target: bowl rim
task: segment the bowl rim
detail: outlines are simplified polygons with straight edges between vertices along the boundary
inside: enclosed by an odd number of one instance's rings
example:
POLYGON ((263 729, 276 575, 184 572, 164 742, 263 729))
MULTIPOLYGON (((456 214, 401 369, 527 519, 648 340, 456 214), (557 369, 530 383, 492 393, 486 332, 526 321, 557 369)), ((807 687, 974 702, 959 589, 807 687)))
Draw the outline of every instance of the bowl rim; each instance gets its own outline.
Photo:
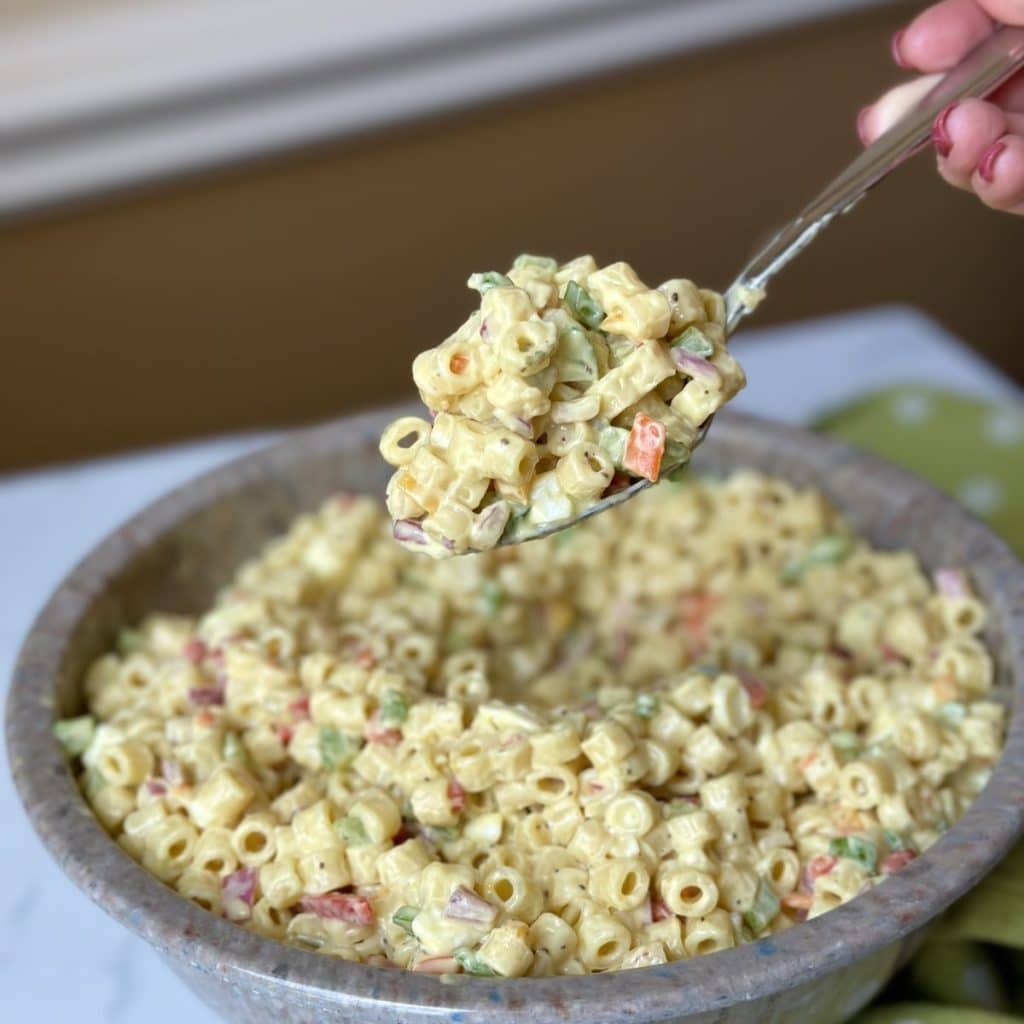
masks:
POLYGON ((774 422, 729 412, 716 419, 715 438, 753 436, 803 451, 811 463, 849 461, 883 485, 922 497, 963 534, 972 557, 998 566, 1001 586, 986 598, 998 597, 1006 622, 1014 703, 1005 747, 986 786, 964 814, 930 850, 884 883, 838 909, 783 933, 708 956, 629 971, 571 977, 507 979, 460 979, 456 985, 404 970, 390 970, 312 953, 254 934, 195 907, 132 860, 101 827, 81 797, 51 728, 54 717, 52 690, 39 682, 56 679, 71 634, 105 584, 139 552, 190 514, 255 482, 272 479, 277 468, 310 458, 376 444, 382 424, 409 408, 403 404, 301 430, 206 472, 147 505, 101 541, 66 576, 38 614, 19 652, 7 702, 6 727, 10 767, 19 796, 40 839, 67 876, 107 913, 168 956, 226 980, 263 978, 317 998, 363 1008, 366 1020, 384 1019, 397 1003, 410 1015, 474 1014, 473 1020, 507 1020, 510 1011, 554 1006, 562 1020, 600 1024, 621 1019, 622 1004, 641 1005, 648 1020, 716 1010, 730 1004, 773 995, 879 951, 918 929, 978 881, 1012 846, 1024 826, 1024 568, 1001 539, 952 500, 908 472, 836 440, 774 422))

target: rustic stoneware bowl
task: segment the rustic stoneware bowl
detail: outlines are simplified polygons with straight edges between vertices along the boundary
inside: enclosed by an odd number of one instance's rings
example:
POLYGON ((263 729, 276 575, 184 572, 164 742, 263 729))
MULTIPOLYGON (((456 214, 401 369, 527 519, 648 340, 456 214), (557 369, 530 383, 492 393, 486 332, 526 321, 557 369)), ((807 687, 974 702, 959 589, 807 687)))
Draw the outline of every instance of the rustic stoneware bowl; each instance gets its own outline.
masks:
POLYGON ((838 1022, 850 1016, 871 998, 919 943, 925 925, 977 881, 1007 852, 1021 830, 1024 807, 1024 649, 1024 570, 1004 545, 951 501, 904 472, 831 441, 764 421, 721 415, 696 461, 707 472, 750 466, 823 489, 861 532, 883 547, 910 547, 928 566, 967 565, 992 612, 988 640, 997 661, 1000 692, 1014 707, 1007 747, 989 783, 967 814, 925 856, 853 903, 777 937, 704 958, 621 973, 557 979, 441 979, 325 958, 254 935, 189 904, 137 866, 101 829, 80 796, 50 729, 55 718, 79 712, 82 669, 112 642, 116 629, 153 609, 195 611, 205 607, 238 564, 297 515, 339 489, 382 493, 387 471, 375 450, 380 430, 397 409, 314 428, 203 476, 150 506, 103 542, 66 579, 40 614, 22 650, 7 707, 7 734, 14 779, 38 833, 67 874, 102 908, 151 944, 198 995, 232 1021, 306 1024, 447 1022, 473 1024, 528 1020, 533 1024, 611 1024, 615 1022, 838 1022))

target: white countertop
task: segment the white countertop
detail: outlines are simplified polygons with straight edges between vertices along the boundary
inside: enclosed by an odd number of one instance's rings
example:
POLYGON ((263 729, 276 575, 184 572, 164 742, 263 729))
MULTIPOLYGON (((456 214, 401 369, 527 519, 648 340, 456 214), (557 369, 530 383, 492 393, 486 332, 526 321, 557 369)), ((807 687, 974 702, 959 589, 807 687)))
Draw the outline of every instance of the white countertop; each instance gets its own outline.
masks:
POLYGON ((191 0, 20 0, 0 8, 0 217, 103 190, 378 127, 753 34, 770 29, 880 4, 883 0, 525 0, 191 0))
MULTIPOLYGON (((0 876, 8 880, 0 892, 0 982, 5 1018, 13 1024, 68 1021, 78 1024, 215 1024, 217 1019, 162 965, 146 945, 104 915, 58 871, 31 830, 8 778, 5 753, 0 749, 0 819, 5 825, 0 849, 0 876)), ((20 640, 49 592, 78 558, 128 515, 173 486, 203 470, 254 447, 273 435, 222 438, 0 478, 0 538, 4 538, 0 580, 0 679, 9 679, 20 640)), ((884 308, 772 329, 746 331, 734 344, 751 382, 735 405, 745 410, 792 422, 804 422, 827 409, 874 388, 905 382, 932 383, 981 396, 1019 398, 1016 387, 925 317, 904 308, 884 308)))

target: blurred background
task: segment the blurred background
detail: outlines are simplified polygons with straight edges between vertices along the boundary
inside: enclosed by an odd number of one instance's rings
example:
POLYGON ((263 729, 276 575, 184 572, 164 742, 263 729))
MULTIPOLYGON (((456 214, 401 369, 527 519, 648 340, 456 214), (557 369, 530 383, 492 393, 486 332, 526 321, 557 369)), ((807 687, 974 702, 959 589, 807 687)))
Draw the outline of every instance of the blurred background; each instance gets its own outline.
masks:
MULTIPOLYGON (((403 0, 249 0, 7 0, 0 11, 0 471, 236 429, 307 422, 410 393, 409 358, 446 335, 474 302, 462 283, 470 271, 505 267, 520 250, 629 260, 650 280, 682 274, 721 288, 774 226, 791 215, 855 153, 855 112, 894 79, 889 37, 921 4, 864 0, 403 0)), ((904 169, 785 273, 758 315, 758 326, 887 302, 909 303, 934 318, 1018 381, 1024 377, 1018 222, 942 185, 927 155, 904 169)))

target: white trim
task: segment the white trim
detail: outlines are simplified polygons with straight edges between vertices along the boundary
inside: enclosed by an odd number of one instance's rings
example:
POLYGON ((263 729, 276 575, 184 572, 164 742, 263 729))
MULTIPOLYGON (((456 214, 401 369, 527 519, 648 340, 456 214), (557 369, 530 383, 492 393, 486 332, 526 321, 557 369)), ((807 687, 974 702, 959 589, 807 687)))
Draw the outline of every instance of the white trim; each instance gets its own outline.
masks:
POLYGON ((450 110, 642 60, 690 50, 773 27, 880 4, 882 0, 478 0, 194 0, 151 0, 150 4, 96 9, 7 30, 0 44, 0 216, 98 191, 349 134, 440 111, 450 110))

